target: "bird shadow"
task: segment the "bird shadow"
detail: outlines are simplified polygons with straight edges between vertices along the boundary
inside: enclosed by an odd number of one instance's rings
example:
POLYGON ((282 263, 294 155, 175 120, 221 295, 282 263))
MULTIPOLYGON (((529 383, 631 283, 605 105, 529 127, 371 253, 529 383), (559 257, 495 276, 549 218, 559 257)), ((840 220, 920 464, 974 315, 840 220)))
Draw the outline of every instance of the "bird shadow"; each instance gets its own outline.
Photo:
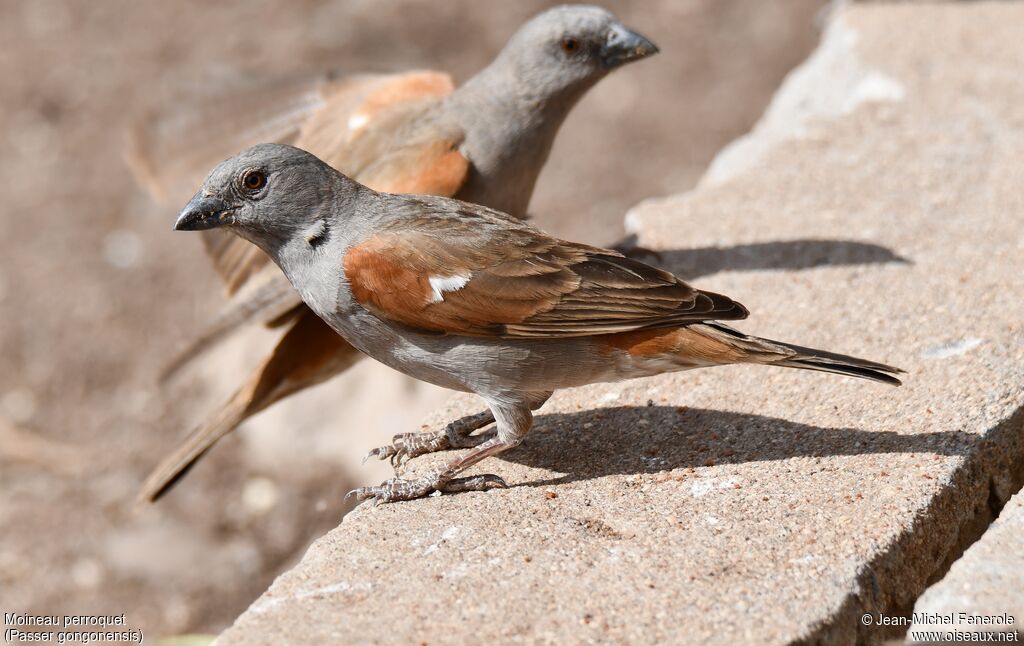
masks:
POLYGON ((653 473, 691 467, 783 460, 788 458, 897 453, 925 453, 966 456, 977 439, 969 433, 941 432, 904 435, 889 431, 869 431, 853 428, 825 428, 760 415, 687 407, 649 406, 602 408, 568 414, 538 415, 533 431, 522 445, 501 455, 502 460, 565 474, 560 477, 523 483, 527 486, 547 486, 614 475, 653 473))
POLYGON ((653 251, 637 246, 637 236, 630 236, 616 245, 617 249, 633 257, 658 266, 686 281, 726 271, 791 270, 802 270, 825 266, 841 266, 890 263, 911 264, 911 261, 880 245, 850 240, 805 239, 744 244, 721 247, 707 247, 661 251, 653 251))

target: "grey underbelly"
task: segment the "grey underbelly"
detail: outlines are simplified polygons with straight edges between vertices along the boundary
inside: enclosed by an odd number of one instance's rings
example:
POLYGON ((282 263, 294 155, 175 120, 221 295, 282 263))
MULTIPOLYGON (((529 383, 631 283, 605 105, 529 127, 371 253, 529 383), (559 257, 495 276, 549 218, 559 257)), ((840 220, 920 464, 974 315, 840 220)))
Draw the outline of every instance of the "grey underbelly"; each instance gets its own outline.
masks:
POLYGON ((371 316, 362 316, 344 321, 332 321, 331 325, 354 346, 371 357, 395 369, 418 379, 443 387, 455 390, 498 395, 512 391, 539 392, 616 379, 618 372, 615 357, 593 352, 592 341, 587 338, 550 340, 508 340, 423 334, 386 324, 371 316))

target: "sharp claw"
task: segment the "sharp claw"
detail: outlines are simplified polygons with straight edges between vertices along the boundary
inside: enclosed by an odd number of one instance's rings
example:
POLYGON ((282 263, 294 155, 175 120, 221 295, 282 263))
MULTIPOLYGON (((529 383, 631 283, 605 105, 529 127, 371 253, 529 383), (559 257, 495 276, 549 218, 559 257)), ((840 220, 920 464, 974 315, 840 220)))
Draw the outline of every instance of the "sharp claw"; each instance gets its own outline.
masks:
POLYGON ((383 446, 372 449, 362 459, 362 463, 365 463, 369 458, 374 457, 378 459, 383 460, 393 456, 396 452, 393 446, 383 446))
POLYGON ((372 507, 380 503, 387 501, 387 492, 382 485, 377 487, 359 487, 347 493, 344 500, 354 496, 358 504, 367 500, 372 500, 372 507))
POLYGON ((447 493, 454 493, 466 491, 484 491, 492 489, 506 489, 510 486, 499 476, 492 474, 485 474, 476 476, 467 477, 454 480, 446 484, 441 490, 447 493))

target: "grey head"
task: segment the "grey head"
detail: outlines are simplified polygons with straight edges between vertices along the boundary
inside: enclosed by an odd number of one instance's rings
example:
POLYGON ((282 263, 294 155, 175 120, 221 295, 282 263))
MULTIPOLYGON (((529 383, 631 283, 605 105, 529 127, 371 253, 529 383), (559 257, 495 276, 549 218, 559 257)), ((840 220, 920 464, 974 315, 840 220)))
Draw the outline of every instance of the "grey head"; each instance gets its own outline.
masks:
POLYGON ((624 64, 650 56, 658 52, 658 48, 647 38, 625 26, 609 10, 593 5, 561 5, 542 12, 528 21, 513 36, 491 66, 512 74, 521 88, 528 88, 539 98, 552 98, 570 94, 577 97, 612 70, 624 64))
POLYGON ((466 132, 460 148, 472 165, 473 172, 456 197, 469 202, 483 204, 518 217, 524 217, 537 178, 549 154, 558 130, 573 107, 589 89, 616 67, 654 55, 659 50, 650 40, 623 25, 613 14, 603 8, 585 5, 563 5, 544 11, 519 28, 493 62, 456 90, 445 102, 458 127, 466 132))
POLYGON ((297 240, 305 246, 314 247, 326 240, 329 227, 338 214, 353 212, 345 204, 371 191, 334 170, 312 154, 292 146, 277 144, 259 144, 244 151, 218 165, 205 179, 200 189, 180 213, 174 226, 175 230, 198 231, 224 227, 254 243, 277 261, 284 246, 297 240))

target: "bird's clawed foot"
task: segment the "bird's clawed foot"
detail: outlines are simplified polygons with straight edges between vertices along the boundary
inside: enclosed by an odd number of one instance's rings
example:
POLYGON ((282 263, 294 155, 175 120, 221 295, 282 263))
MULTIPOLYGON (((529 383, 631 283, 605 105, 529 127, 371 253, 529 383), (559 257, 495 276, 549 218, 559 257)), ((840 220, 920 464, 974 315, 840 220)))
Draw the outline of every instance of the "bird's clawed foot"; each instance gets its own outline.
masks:
POLYGON ((443 431, 398 434, 392 437, 393 444, 372 449, 363 459, 363 463, 372 456, 380 460, 389 459, 396 471, 402 467, 411 459, 429 453, 446 450, 475 447, 492 437, 492 434, 472 436, 473 432, 494 421, 493 415, 489 411, 462 418, 451 423, 443 431))
POLYGON ((451 448, 447 435, 442 431, 437 432, 406 433, 393 436, 392 444, 375 448, 363 457, 363 462, 372 457, 382 460, 390 458, 391 466, 398 470, 410 459, 429 453, 444 450, 451 448))
POLYGON ((434 492, 453 493, 469 491, 485 491, 497 488, 508 488, 506 482, 498 475, 488 474, 445 480, 440 474, 434 474, 414 480, 390 479, 378 486, 360 487, 349 492, 345 498, 353 496, 360 502, 371 499, 378 503, 412 500, 428 496, 434 492))

